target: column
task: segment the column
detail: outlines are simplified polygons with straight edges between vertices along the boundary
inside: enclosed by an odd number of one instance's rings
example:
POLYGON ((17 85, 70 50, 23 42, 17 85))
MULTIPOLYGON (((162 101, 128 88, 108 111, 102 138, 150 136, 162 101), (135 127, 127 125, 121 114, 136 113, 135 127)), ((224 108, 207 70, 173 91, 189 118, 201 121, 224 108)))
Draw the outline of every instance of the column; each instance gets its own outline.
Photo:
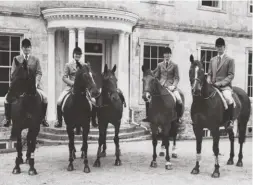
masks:
POLYGON ((78 28, 78 47, 80 47, 83 53, 83 54, 81 61, 82 59, 85 63, 85 28, 78 28))
POLYGON ((55 113, 56 107, 56 100, 55 93, 56 95, 55 70, 55 30, 48 30, 48 94, 47 92, 48 98, 48 104, 47 115, 47 119, 50 121, 56 120, 56 111, 55 113))
POLYGON ((69 60, 70 62, 73 58, 73 50, 75 47, 76 40, 76 36, 75 29, 73 28, 69 28, 69 60))

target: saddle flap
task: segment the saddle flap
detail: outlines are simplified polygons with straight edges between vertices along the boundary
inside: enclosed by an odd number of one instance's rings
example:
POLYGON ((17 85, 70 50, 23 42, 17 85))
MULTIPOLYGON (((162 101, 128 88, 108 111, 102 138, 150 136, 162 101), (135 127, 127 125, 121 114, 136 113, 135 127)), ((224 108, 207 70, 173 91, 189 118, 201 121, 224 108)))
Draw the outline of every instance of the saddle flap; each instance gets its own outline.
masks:
POLYGON ((174 92, 170 91, 167 87, 166 90, 170 93, 173 98, 173 99, 176 104, 176 96, 172 93, 174 92))
MULTIPOLYGON (((216 90, 220 97, 223 103, 225 110, 229 109, 228 108, 228 105, 223 95, 222 94, 222 93, 218 88, 214 87, 215 91, 216 90)), ((233 99, 233 103, 234 109, 236 107, 236 103, 234 97, 234 93, 232 95, 233 99)))

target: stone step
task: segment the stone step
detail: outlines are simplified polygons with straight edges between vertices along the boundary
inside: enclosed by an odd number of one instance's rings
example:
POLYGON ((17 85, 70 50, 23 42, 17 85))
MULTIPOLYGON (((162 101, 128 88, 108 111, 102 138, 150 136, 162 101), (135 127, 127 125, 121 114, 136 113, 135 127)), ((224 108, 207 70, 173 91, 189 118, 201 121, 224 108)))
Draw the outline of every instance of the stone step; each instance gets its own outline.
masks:
MULTIPOLYGON (((54 140, 42 138, 37 139, 38 143, 44 146, 61 145, 67 145, 69 141, 67 140, 54 140)), ((131 142, 135 141, 150 140, 151 138, 151 136, 149 135, 142 135, 144 136, 134 137, 135 138, 120 139, 120 143, 125 142, 131 142)), ((88 140, 88 143, 91 144, 96 144, 99 142, 95 140, 88 140)), ((75 144, 82 144, 82 141, 80 140, 75 140, 75 144)), ((105 142, 109 143, 113 143, 114 141, 110 139, 109 139, 105 142)), ((78 148, 77 150, 79 150, 78 148)))
MULTIPOLYGON (((40 132, 44 132, 49 133, 60 135, 67 134, 66 127, 61 128, 47 127, 41 127, 41 128, 40 132)), ((136 126, 121 126, 120 131, 120 133, 126 133, 133 132, 139 130, 143 130, 143 128, 136 126)), ((91 128, 89 134, 94 135, 98 135, 99 133, 99 132, 98 128, 91 128)), ((107 130, 107 134, 113 134, 115 133, 115 129, 114 126, 109 126, 107 130)))
MULTIPOLYGON (((68 140, 68 135, 66 134, 57 134, 46 132, 40 132, 38 136, 39 140, 41 138, 45 139, 58 140, 68 140)), ((144 130, 136 130, 138 131, 128 132, 119 133, 119 137, 120 139, 124 139, 136 137, 142 136, 148 133, 144 130)), ((89 134, 88 138, 89 140, 93 140, 97 141, 99 136, 98 134, 89 134)), ((109 140, 113 140, 114 136, 114 133, 110 134, 107 134, 107 139, 109 140)), ((79 140, 82 141, 82 135, 76 135, 75 138, 75 140, 79 140)))

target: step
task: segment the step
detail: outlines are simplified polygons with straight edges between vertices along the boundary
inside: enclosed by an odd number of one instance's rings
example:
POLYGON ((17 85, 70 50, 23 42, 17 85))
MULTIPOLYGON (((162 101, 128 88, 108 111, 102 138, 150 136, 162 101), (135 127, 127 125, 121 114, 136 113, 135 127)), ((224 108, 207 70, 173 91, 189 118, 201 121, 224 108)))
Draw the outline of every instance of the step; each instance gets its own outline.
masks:
MULTIPOLYGON (((37 139, 38 143, 44 146, 61 145, 66 145, 70 142, 67 140, 53 140, 42 138, 37 139)), ((142 135, 144 136, 134 137, 135 138, 120 139, 120 143, 127 142, 139 141, 146 140, 150 140, 151 138, 151 136, 149 135, 142 135)), ((99 141, 92 140, 88 140, 88 144, 97 144, 98 142, 99 141)), ((82 144, 82 141, 80 140, 75 140, 75 144, 82 144)), ((107 143, 112 143, 115 141, 108 139, 110 140, 106 140, 107 143)))
MULTIPOLYGON (((38 136, 38 138, 42 138, 54 140, 68 140, 68 135, 66 134, 57 134, 45 132, 40 132, 38 136)), ((119 138, 121 139, 125 139, 140 136, 147 134, 148 133, 144 130, 139 130, 132 132, 128 133, 128 132, 119 133, 119 138)), ((89 134, 88 139, 91 140, 95 140, 97 141, 99 136, 98 134, 89 134)), ((113 140, 114 136, 114 132, 113 134, 107 134, 107 139, 109 139, 113 140)), ((82 135, 76 135, 75 138, 75 140, 79 140, 82 141, 82 135)))
MULTIPOLYGON (((41 132, 43 132, 55 134, 61 134, 59 135, 67 134, 66 127, 61 128, 45 127, 41 127, 40 133, 41 132)), ((136 126, 129 126, 125 127, 121 126, 120 131, 120 133, 126 132, 130 133, 128 132, 133 132, 139 130, 143 130, 143 128, 136 126)), ((91 128, 89 133, 92 135, 98 135, 99 133, 99 132, 98 128, 91 128)), ((115 132, 114 126, 110 126, 112 127, 108 127, 107 132, 107 134, 114 134, 115 132)))

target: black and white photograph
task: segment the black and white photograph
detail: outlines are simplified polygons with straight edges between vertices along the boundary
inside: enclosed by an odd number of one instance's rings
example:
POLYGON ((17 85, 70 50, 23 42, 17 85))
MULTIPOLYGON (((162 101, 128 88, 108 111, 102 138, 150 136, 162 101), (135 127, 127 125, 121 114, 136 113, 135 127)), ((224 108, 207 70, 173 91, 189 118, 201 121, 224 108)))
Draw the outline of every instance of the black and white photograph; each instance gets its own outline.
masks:
POLYGON ((0 185, 163 185, 167 184, 186 185, 253 185, 252 157, 253 93, 252 30, 253 0, 78 0, 0 0, 0 185))

